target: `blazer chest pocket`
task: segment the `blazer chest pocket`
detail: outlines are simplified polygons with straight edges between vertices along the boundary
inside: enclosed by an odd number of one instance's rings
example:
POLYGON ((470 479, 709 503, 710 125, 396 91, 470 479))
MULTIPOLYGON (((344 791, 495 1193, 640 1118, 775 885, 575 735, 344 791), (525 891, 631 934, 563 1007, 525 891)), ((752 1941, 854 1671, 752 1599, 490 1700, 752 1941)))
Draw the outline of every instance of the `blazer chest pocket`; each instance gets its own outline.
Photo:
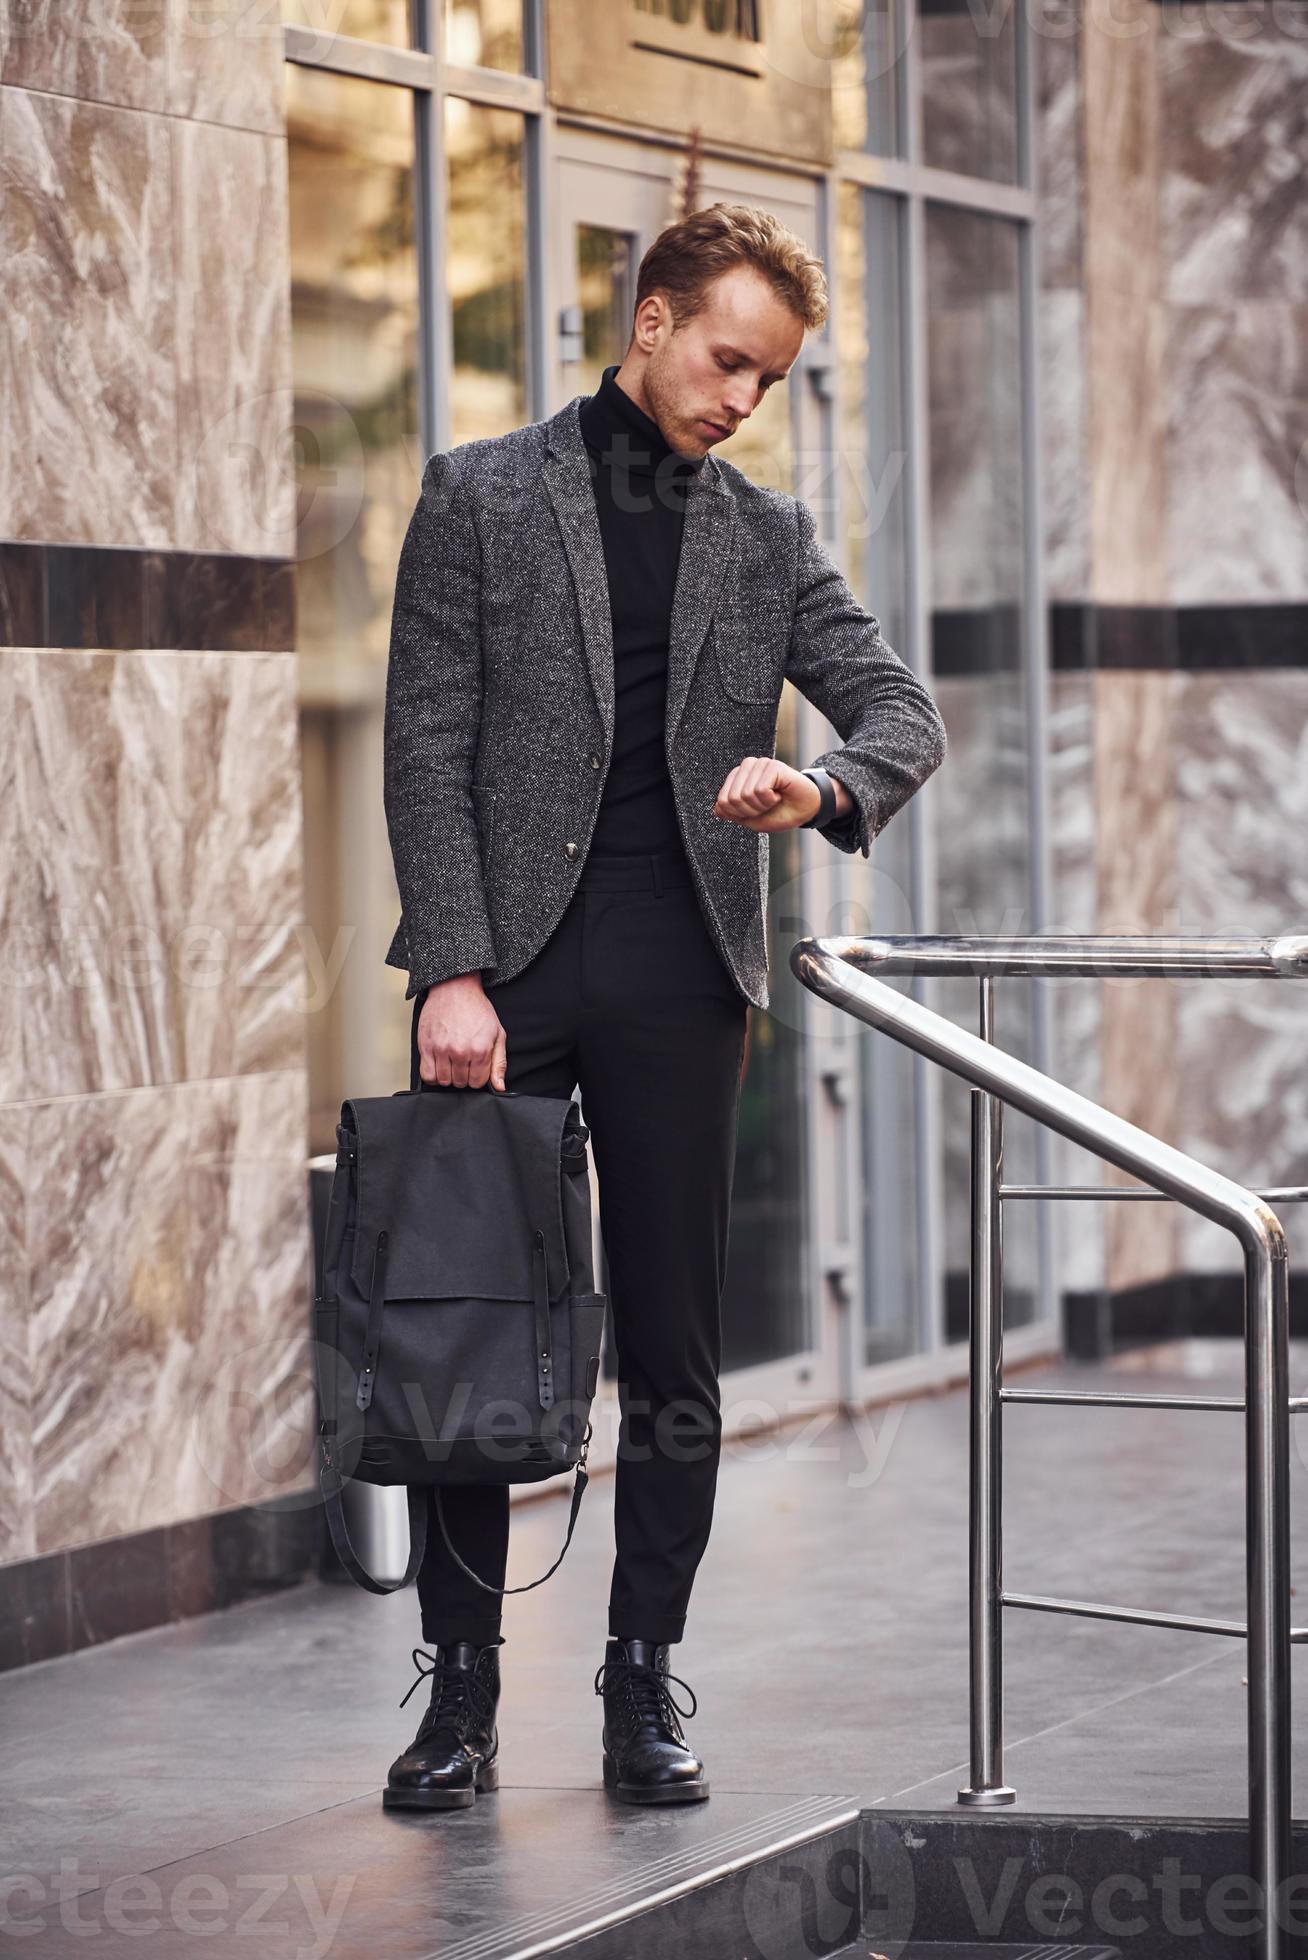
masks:
POLYGON ((489 869, 491 856, 495 811, 495 789, 492 785, 473 782, 471 786, 472 801, 479 842, 481 865, 484 876, 489 869))
POLYGON ((780 701, 787 643, 784 623, 781 619, 768 617, 749 621, 742 619, 714 622, 713 631, 719 677, 727 694, 743 704, 756 706, 780 701))

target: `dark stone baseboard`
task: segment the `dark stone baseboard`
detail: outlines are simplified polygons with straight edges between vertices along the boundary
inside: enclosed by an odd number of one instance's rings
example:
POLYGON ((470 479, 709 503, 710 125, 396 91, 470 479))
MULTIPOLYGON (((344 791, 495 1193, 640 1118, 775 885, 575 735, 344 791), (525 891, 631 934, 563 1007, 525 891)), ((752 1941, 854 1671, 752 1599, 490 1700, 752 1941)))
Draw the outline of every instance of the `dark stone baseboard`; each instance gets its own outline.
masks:
POLYGON ((62 1656, 108 1640, 223 1608, 297 1584, 312 1572, 318 1555, 320 1507, 312 1496, 298 1495, 256 1507, 244 1507, 0 1566, 0 1671, 62 1656))
MULTIPOLYGON (((1175 1274, 1142 1286, 1111 1292, 1105 1289, 1063 1292, 1062 1299, 1063 1343, 1069 1358, 1092 1361, 1129 1349, 1185 1339, 1240 1339, 1243 1335, 1244 1313, 1242 1276, 1235 1274, 1175 1274)), ((1308 1339, 1308 1274, 1290 1272, 1290 1337, 1308 1339)))

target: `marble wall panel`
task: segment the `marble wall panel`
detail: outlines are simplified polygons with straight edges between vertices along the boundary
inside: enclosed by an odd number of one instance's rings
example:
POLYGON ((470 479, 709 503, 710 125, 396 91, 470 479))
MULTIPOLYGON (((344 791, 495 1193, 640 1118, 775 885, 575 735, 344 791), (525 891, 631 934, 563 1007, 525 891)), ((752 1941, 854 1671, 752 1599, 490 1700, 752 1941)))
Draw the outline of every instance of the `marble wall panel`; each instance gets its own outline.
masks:
POLYGON ((304 1051, 303 892, 296 666, 293 656, 14 650, 0 655, 0 673, 13 691, 17 829, 25 844, 7 871, 25 929, 17 938, 22 955, 21 1057, 10 1059, 6 1093, 32 1096, 80 1093, 302 1065, 304 1051))
POLYGON ((1040 365, 1042 485, 1038 513, 1046 594, 1048 601, 1083 600, 1091 584, 1088 481, 1088 406, 1085 390, 1086 312, 1083 293, 1067 288, 1042 294, 1038 320, 1038 356, 1040 365))
POLYGON ((1167 474, 1165 373, 1168 323, 1164 306, 1135 295, 1120 297, 1092 284, 1087 291, 1086 310, 1091 597, 1100 604, 1136 605, 1165 603, 1168 566, 1166 510, 1167 474))
POLYGON ((23 969, 30 950, 35 919, 35 853, 24 845, 18 797, 17 772, 16 692, 17 662, 0 652, 0 1104, 18 1094, 22 1078, 23 1034, 23 969))
POLYGON ((30 1105, 31 1146, 27 1168, 36 1550, 49 1551, 165 1521, 168 1507, 165 1453, 175 1432, 173 1407, 185 1352, 197 1333, 196 1303, 185 1298, 187 1111, 195 1090, 189 1085, 118 1095, 77 1096, 30 1105))
POLYGON ((313 1274, 306 1153, 308 1114, 307 1073, 299 1067, 205 1083, 192 1102, 192 1146, 188 1174, 188 1295, 195 1302, 196 1334, 176 1411, 179 1423, 172 1496, 178 1517, 194 1516, 239 1504, 260 1504, 299 1490, 315 1491, 316 1475, 309 1313, 313 1274))
POLYGON ((32 1365, 26 1255, 27 1168, 30 1160, 30 1114, 26 1108, 0 1105, 0 1562, 34 1556, 35 1540, 32 1416, 32 1365))
MULTIPOLYGON (((1173 675, 1157 671, 1125 671, 1095 675, 1095 801, 1098 838, 1098 929, 1107 933, 1164 933, 1178 930, 1176 766, 1173 675)), ((1178 1130, 1177 1084, 1178 1002, 1176 987, 1165 980, 1112 977, 1099 982, 1102 1100, 1110 1110, 1173 1142, 1178 1130)), ((1127 1203, 1106 1206, 1106 1279, 1115 1290, 1171 1274, 1178 1264, 1178 1229, 1174 1206, 1127 1203)), ((1132 1186, 1137 1181, 1108 1166, 1105 1181, 1132 1186)))
POLYGON ((170 0, 77 0, 7 0, 6 32, 0 66, 0 79, 6 84, 119 107, 161 111, 167 106, 167 22, 170 0))
POLYGON ((1161 134, 1160 198, 1166 296, 1175 303, 1225 307, 1235 300, 1308 301, 1308 198, 1304 193, 1304 162, 1308 155, 1308 5, 1251 8, 1241 0, 1212 0, 1201 9, 1164 9, 1158 51, 1161 134))
POLYGON ((1041 494, 1038 514, 1046 591, 1050 600, 1083 599, 1090 589, 1084 259, 1084 125, 1079 24, 1073 14, 1073 34, 1050 32, 1043 18, 1034 24, 1036 157, 1039 221, 1036 232, 1040 294, 1037 315, 1037 355, 1041 410, 1041 494))
POLYGON ((93 540, 101 545, 162 546, 172 544, 177 466, 172 161, 169 125, 162 117, 5 86, 0 164, 0 253, 6 279, 5 442, 10 452, 0 508, 0 535, 14 539, 93 540))
POLYGON ((1038 17, 1034 20, 1036 157, 1039 206, 1038 246, 1040 283, 1044 291, 1081 286, 1083 277, 1084 229, 1084 121, 1081 64, 1081 26, 1078 9, 1068 9, 1062 17, 1074 31, 1053 31, 1054 24, 1038 17))
MULTIPOLYGON (((1050 932, 1084 934, 1097 930, 1094 678, 1090 673, 1053 673, 1049 691, 1049 793, 1051 908, 1050 932)), ((1101 1100, 1100 997, 1094 980, 1070 979, 1047 983, 1052 1039, 1052 1072, 1056 1078, 1094 1100, 1101 1100)), ((1051 1206, 1056 1238, 1056 1270, 1060 1287, 1073 1292, 1103 1285, 1106 1229, 1103 1206, 1072 1200, 1051 1206)), ((1051 1175, 1056 1183, 1101 1184, 1107 1171, 1099 1160, 1061 1137, 1051 1136, 1051 1175)))
MULTIPOLYGON (((1297 670, 1199 673, 1178 678, 1176 727, 1180 818, 1179 893, 1185 932, 1266 935, 1303 931, 1308 917, 1308 866, 1302 846, 1308 831, 1308 672, 1297 670)), ((1308 1184, 1308 982, 1216 979, 1188 985, 1181 1021, 1179 1143, 1202 1160, 1253 1184, 1308 1184)), ((1206 1221, 1186 1215, 1182 1231, 1185 1264, 1194 1271, 1239 1271, 1239 1255, 1229 1234, 1206 1221)), ((1281 1216, 1290 1235, 1292 1272, 1307 1251, 1300 1207, 1287 1207, 1281 1216)))
POLYGON ((291 558, 295 548, 295 483, 292 446, 294 419, 290 363, 289 254, 285 140, 199 122, 171 123, 175 199, 173 213, 177 308, 177 476, 172 542, 179 547, 291 558))
POLYGON ((26 1167, 35 1551, 45 1553, 275 1495, 305 1484, 312 1395, 305 1346, 309 1284, 304 1072, 281 1074, 32 1103, 26 1167))
POLYGON ((189 795, 182 768, 185 655, 15 650, 0 654, 0 665, 13 675, 20 855, 36 885, 29 945, 23 949, 22 1066, 12 1094, 70 1096, 180 1078, 185 1071, 175 945, 182 920, 183 825, 189 795))
POLYGON ((1149 0, 1126 0, 1122 6, 1090 8, 1083 42, 1085 175, 1085 273, 1091 569, 1090 597, 1106 603, 1150 603, 1164 598, 1165 557, 1161 519, 1165 496, 1165 430, 1161 384, 1166 351, 1166 323, 1160 303, 1157 195, 1158 129, 1155 71, 1159 8, 1149 0))
POLYGON ((249 5, 249 0, 77 0, 6 0, 0 37, 0 80, 12 85, 121 107, 140 109, 278 134, 284 129, 284 38, 279 8, 249 5))
POLYGON ((1170 307, 1165 385, 1168 468, 1166 539, 1169 592, 1177 606, 1308 600, 1308 303, 1238 298, 1223 304, 1170 307))
POLYGON ((168 109, 178 117, 281 135, 285 128, 285 57, 281 7, 249 5, 249 0, 168 0, 168 109))
POLYGON ((298 1068, 304 1061, 305 1003, 311 992, 306 960, 299 723, 298 668, 293 655, 180 655, 183 722, 181 750, 186 803, 182 827, 181 903, 185 946, 177 959, 181 1047, 189 1079, 298 1068))

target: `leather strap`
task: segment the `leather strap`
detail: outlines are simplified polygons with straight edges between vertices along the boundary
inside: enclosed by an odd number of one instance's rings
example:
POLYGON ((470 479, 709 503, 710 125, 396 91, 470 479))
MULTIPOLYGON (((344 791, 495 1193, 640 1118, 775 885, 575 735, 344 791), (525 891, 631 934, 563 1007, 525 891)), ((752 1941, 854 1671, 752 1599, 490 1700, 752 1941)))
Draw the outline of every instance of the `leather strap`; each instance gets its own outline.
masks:
POLYGON ((334 1465, 329 1460, 322 1465, 320 1481, 328 1525, 333 1545, 345 1570, 358 1585, 372 1593, 385 1596, 407 1587, 415 1580, 425 1554, 427 1538, 426 1486, 408 1486, 407 1491, 410 1537, 410 1553, 404 1576, 391 1583, 376 1580, 365 1568, 353 1549, 341 1500, 342 1480, 334 1465))
POLYGON ((834 782, 827 771, 817 765, 801 770, 819 788, 820 802, 817 812, 799 827, 824 829, 836 816, 838 805, 834 782))
MULTIPOLYGON (((426 1496, 428 1485, 412 1485, 406 1487, 410 1534, 410 1552, 404 1576, 391 1583, 379 1581, 368 1572, 353 1549, 341 1499, 342 1480, 333 1463, 325 1461, 320 1472, 320 1481, 331 1540, 344 1569, 361 1588, 385 1597, 412 1584, 422 1564, 427 1544, 427 1511, 426 1496)), ((566 1554, 576 1526, 581 1500, 589 1479, 583 1462, 578 1462, 566 1536, 558 1558, 540 1578, 521 1587, 497 1587, 488 1584, 472 1571, 452 1545, 443 1514, 441 1486, 433 1486, 438 1523, 447 1549, 457 1566, 481 1589, 502 1595, 533 1589, 552 1576, 566 1554)))
POLYGON ((569 1547, 576 1524, 581 1500, 589 1478, 583 1464, 578 1463, 568 1525, 564 1544, 557 1559, 541 1577, 526 1585, 514 1587, 499 1587, 490 1585, 473 1572, 456 1550, 451 1542, 443 1514, 441 1486, 433 1486, 437 1519, 445 1545, 451 1557, 465 1575, 483 1590, 502 1595, 530 1590, 546 1581, 559 1566, 569 1547))
POLYGON ((553 1369, 547 1262, 544 1235, 538 1228, 533 1234, 533 1284, 535 1307, 536 1354, 538 1378, 538 1397, 542 1409, 548 1410, 554 1404, 553 1369))

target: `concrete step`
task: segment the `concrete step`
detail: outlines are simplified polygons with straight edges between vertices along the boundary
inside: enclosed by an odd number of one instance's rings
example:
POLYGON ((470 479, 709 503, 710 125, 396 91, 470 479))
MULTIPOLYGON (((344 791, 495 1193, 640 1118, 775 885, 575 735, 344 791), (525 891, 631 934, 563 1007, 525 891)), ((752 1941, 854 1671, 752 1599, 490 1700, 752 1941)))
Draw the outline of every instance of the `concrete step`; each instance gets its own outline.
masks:
MULTIPOLYGON (((1120 1949, 1102 1945, 958 1943, 928 1942, 912 1942, 898 1952, 897 1960, 1121 1960, 1120 1949)), ((874 1944, 862 1939, 829 1956, 827 1960, 883 1960, 874 1944)))

